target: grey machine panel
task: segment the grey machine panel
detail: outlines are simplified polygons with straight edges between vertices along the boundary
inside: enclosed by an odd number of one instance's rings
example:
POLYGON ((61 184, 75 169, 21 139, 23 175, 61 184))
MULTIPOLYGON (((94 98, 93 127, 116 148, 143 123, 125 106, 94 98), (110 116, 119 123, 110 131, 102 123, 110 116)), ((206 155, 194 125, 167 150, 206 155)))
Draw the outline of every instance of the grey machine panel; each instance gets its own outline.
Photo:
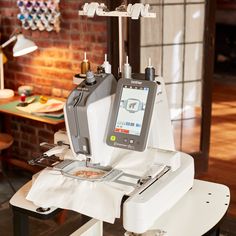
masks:
POLYGON ((83 154, 90 155, 91 153, 88 122, 87 115, 87 109, 88 105, 98 100, 114 94, 116 90, 117 82, 115 78, 112 74, 104 74, 100 75, 95 75, 91 80, 91 76, 78 85, 70 94, 67 99, 65 107, 67 128, 69 128, 69 132, 71 141, 73 146, 74 152, 77 154, 83 154))
POLYGON ((146 147, 150 126, 153 109, 156 96, 157 86, 156 82, 152 81, 143 80, 127 79, 120 79, 118 82, 116 94, 110 121, 108 133, 106 141, 108 145, 120 148, 132 150, 137 151, 144 151, 146 147))

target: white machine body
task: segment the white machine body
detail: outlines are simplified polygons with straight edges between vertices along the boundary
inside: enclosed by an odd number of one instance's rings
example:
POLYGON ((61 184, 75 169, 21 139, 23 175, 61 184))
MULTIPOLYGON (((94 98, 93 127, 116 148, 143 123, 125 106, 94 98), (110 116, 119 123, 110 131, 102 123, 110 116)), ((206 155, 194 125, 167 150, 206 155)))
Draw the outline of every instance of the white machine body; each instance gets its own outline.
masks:
MULTIPOLYGON (((115 155, 118 159, 119 151, 123 156, 124 150, 117 148, 110 147, 106 144, 107 126, 110 116, 111 110, 114 100, 114 95, 111 95, 96 101, 88 105, 86 111, 88 125, 89 129, 89 133, 91 150, 91 155, 77 154, 74 149, 74 145, 72 145, 71 136, 71 130, 68 124, 68 119, 66 110, 64 109, 66 128, 72 152, 75 157, 80 160, 85 160, 89 155, 90 162, 96 164, 106 165, 110 165, 115 155)), ((157 93, 151 123, 147 146, 145 153, 149 148, 153 148, 167 150, 175 150, 174 140, 172 128, 168 106, 167 98, 163 78, 157 76, 156 80, 160 82, 157 93)), ((160 162, 163 162, 163 164, 171 165, 172 169, 174 170, 178 168, 180 164, 179 155, 175 155, 167 158, 160 157, 160 162)))
POLYGON ((149 137, 148 147, 154 148, 158 148, 166 150, 175 150, 174 138, 173 133, 171 122, 169 109, 166 91, 163 78, 161 77, 157 77, 156 80, 160 82, 160 86, 159 84, 158 87, 156 99, 153 113, 152 118, 151 126, 150 130, 149 137))
MULTIPOLYGON (((146 187, 146 189, 131 196, 124 202, 123 207, 123 226, 127 231, 136 233, 140 234, 145 232, 152 227, 156 220, 177 203, 188 191, 192 187, 193 183, 194 175, 194 165, 192 157, 188 155, 180 152, 180 166, 177 170, 168 172, 162 177, 146 187)), ((160 150, 159 154, 161 157, 162 153, 160 150)))
MULTIPOLYGON (((155 156, 155 163, 162 164, 170 167, 171 170, 160 178, 151 180, 145 188, 141 188, 132 194, 123 204, 123 222, 124 228, 128 231, 136 233, 143 233, 148 230, 161 215, 169 209, 192 187, 194 176, 194 163, 192 157, 183 153, 175 151, 174 140, 168 106, 164 82, 162 78, 159 77, 155 79, 159 82, 154 108, 146 150, 142 153, 134 151, 126 150, 109 146, 105 143, 107 132, 107 125, 109 121, 111 109, 113 102, 114 95, 107 96, 88 105, 86 110, 89 130, 89 139, 91 150, 89 157, 91 163, 105 165, 112 165, 113 161, 117 161, 125 155, 136 155, 138 159, 138 155, 151 155, 155 156)), ((68 119, 66 109, 65 114, 66 126, 71 148, 74 156, 80 160, 84 160, 89 156, 81 154, 75 154, 71 140, 71 130, 68 124, 68 119)))
MULTIPOLYGON (((87 109, 87 113, 90 139, 91 149, 92 155, 87 156, 83 154, 76 154, 72 144, 70 146, 73 154, 76 159, 80 160, 84 160, 88 157, 90 158, 90 162, 96 164, 98 163, 104 166, 108 165, 112 156, 113 148, 105 144, 106 128, 110 113, 110 107, 112 106, 112 102, 114 98, 114 94, 113 96, 109 96, 95 102, 89 105, 87 109)), ((71 137, 70 130, 66 122, 68 138, 71 144, 71 137)), ((67 120, 67 114, 65 111, 65 120, 67 120)))

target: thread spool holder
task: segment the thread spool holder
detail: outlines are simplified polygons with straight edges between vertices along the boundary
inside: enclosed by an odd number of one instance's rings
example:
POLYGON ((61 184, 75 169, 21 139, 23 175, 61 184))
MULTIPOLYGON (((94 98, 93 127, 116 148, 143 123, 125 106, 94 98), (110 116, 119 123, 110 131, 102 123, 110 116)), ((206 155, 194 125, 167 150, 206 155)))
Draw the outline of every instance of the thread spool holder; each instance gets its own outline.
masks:
POLYGON ((26 30, 30 30, 49 31, 47 32, 54 31, 59 32, 60 30, 60 17, 59 4, 60 0, 17 0, 17 5, 21 13, 17 14, 17 18, 21 21, 22 27, 26 30))
POLYGON ((124 17, 128 17, 134 20, 136 20, 140 18, 140 17, 151 18, 156 18, 156 13, 153 13, 149 12, 150 6, 149 4, 140 4, 142 3, 128 4, 128 5, 125 11, 120 11, 116 10, 114 11, 110 11, 105 7, 107 6, 103 3, 91 2, 93 3, 87 3, 86 2, 81 11, 80 9, 78 13, 81 16, 94 17, 95 15, 99 16, 112 17, 118 17, 118 25, 119 45, 119 72, 123 71, 122 70, 123 58, 123 50, 122 23, 122 18, 124 17))

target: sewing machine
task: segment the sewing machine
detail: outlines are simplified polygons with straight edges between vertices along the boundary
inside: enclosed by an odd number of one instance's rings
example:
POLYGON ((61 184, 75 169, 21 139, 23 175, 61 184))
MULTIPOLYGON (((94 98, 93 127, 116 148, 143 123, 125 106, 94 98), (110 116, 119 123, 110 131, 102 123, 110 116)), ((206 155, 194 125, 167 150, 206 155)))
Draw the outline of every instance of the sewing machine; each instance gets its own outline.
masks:
MULTIPOLYGON (((163 78, 158 78, 154 81, 148 81, 141 79, 120 79, 117 83, 112 74, 106 74, 94 75, 90 72, 85 80, 72 91, 67 100, 64 110, 67 134, 70 146, 66 145, 56 146, 44 153, 44 156, 58 155, 66 160, 53 167, 54 171, 60 171, 64 178, 73 177, 79 181, 96 182, 100 184, 112 183, 116 186, 130 187, 129 191, 125 193, 127 199, 122 203, 123 213, 123 226, 127 231, 139 234, 148 231, 157 219, 180 200, 192 186, 194 175, 194 166, 192 157, 184 153, 175 151, 174 143, 163 78), (107 171, 105 177, 87 179, 74 176, 71 167, 78 167, 73 163, 83 163, 84 167, 107 171)), ((28 194, 27 199, 38 202, 34 194, 28 194)), ((99 216, 89 212, 89 216, 99 219, 99 216)), ((55 207, 64 208, 56 203, 55 207)), ((50 198, 50 193, 47 193, 47 198, 50 198)), ((33 190, 35 183, 29 193, 33 190)), ((71 209, 66 205, 65 208, 71 209)))

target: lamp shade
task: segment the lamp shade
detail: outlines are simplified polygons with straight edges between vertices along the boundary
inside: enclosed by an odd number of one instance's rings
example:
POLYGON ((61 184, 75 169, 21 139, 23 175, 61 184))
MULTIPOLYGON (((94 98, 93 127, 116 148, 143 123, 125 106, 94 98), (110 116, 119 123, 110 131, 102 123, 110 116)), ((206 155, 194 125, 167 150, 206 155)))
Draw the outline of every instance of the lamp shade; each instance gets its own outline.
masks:
POLYGON ((13 56, 16 57, 21 56, 34 51, 38 48, 33 41, 30 40, 25 38, 23 35, 24 34, 20 34, 18 35, 17 36, 17 41, 14 46, 13 49, 13 56))

